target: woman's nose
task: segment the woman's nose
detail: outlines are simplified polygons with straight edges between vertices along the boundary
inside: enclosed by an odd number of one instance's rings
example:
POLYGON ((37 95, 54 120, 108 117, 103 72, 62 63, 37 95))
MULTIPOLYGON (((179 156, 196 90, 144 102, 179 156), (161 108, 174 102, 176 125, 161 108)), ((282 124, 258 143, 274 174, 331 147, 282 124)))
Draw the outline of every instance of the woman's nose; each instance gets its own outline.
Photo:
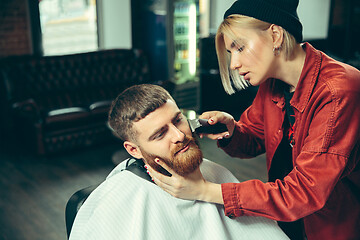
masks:
POLYGON ((185 138, 185 134, 179 129, 176 126, 172 125, 171 128, 171 134, 172 142, 176 143, 180 142, 183 142, 185 138))
POLYGON ((240 61, 232 56, 231 55, 230 69, 232 70, 236 70, 240 68, 241 66, 241 65, 240 61))

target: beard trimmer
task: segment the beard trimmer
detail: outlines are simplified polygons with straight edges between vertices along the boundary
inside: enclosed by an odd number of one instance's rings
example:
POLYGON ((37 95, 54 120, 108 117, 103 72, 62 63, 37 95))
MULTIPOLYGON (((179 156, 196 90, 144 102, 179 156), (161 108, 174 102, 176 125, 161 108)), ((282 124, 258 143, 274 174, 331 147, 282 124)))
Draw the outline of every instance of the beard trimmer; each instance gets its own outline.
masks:
POLYGON ((225 124, 219 123, 212 125, 209 124, 207 119, 189 119, 188 121, 190 128, 193 133, 202 134, 202 133, 207 134, 216 134, 228 131, 228 130, 225 124))

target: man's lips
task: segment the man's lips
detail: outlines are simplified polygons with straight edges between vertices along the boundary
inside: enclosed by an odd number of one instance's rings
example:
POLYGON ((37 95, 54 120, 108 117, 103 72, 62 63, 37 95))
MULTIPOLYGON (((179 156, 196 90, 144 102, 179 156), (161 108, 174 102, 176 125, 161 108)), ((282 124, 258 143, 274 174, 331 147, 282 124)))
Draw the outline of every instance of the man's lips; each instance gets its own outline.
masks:
POLYGON ((185 143, 185 146, 176 152, 175 155, 179 153, 182 153, 188 150, 189 148, 189 143, 190 143, 189 141, 186 145, 185 143))

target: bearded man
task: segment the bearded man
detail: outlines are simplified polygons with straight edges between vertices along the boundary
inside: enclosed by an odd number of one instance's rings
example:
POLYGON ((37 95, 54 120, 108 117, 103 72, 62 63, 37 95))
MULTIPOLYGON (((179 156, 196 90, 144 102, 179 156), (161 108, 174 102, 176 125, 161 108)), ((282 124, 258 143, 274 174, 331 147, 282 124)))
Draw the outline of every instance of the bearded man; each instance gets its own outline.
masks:
MULTIPOLYGON (((126 167, 128 161, 124 161, 117 166, 100 186, 92 192, 77 214, 70 236, 70 240, 87 239, 165 239, 288 239, 274 221, 260 217, 244 217, 233 219, 225 217, 223 207, 217 204, 179 199, 172 196, 164 191, 153 183, 138 176, 129 171, 123 171, 126 167)), ((114 100, 109 113, 109 124, 117 136, 123 140, 123 146, 131 156, 142 161, 161 173, 167 175, 172 175, 156 163, 159 159, 167 164, 173 172, 181 176, 190 176, 200 170, 206 180, 218 183, 233 182, 239 182, 228 170, 217 164, 203 158, 199 145, 188 124, 186 117, 181 113, 174 100, 166 90, 156 85, 144 84, 130 87, 123 92, 114 100)))

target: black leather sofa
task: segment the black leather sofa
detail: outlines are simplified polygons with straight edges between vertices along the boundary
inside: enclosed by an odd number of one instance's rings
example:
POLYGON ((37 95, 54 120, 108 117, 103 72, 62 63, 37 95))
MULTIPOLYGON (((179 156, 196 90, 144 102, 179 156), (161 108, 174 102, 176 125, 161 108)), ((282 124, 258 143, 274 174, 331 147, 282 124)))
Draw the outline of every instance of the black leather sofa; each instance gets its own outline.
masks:
POLYGON ((111 101, 123 90, 131 85, 151 82, 147 58, 141 50, 131 49, 113 49, 92 52, 59 56, 47 56, 43 57, 27 56, 20 56, 8 57, 0 60, 0 103, 2 132, 12 136, 17 142, 41 155, 48 155, 94 145, 115 139, 107 126, 107 117, 111 101))

